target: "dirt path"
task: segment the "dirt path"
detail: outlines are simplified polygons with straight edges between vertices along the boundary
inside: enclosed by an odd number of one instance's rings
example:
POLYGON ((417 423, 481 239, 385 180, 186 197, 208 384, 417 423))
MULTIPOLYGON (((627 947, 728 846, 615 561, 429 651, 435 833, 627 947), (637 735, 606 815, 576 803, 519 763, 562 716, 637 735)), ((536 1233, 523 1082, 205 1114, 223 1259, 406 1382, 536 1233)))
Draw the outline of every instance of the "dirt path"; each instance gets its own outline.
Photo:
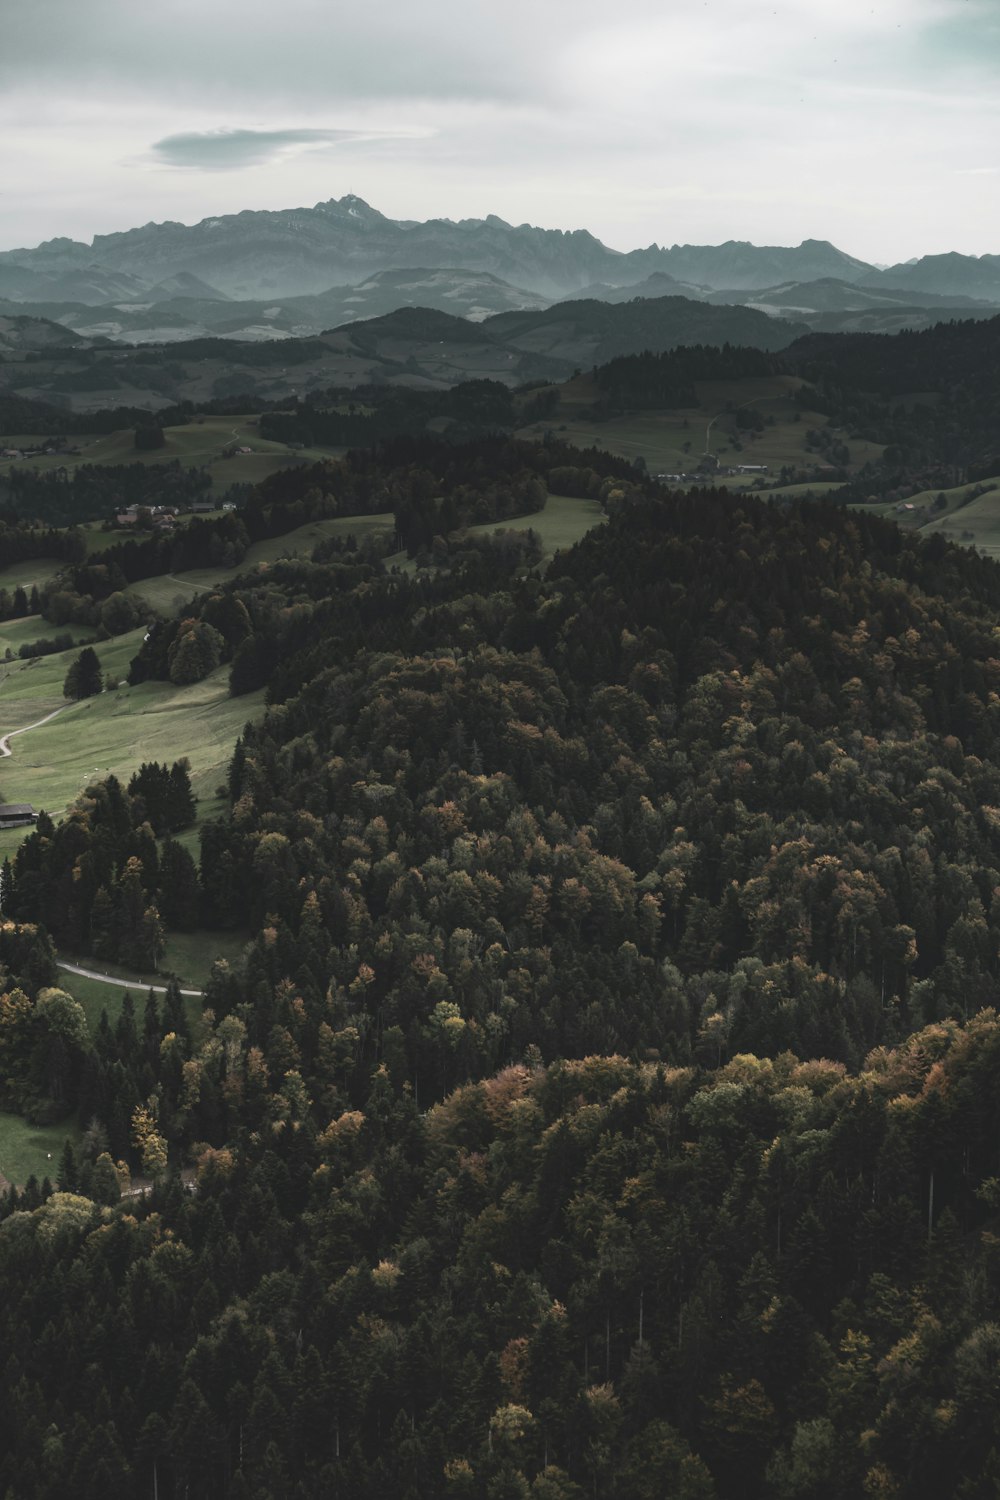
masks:
POLYGON ((0 737, 0 758, 12 756, 12 752, 9 742, 14 736, 20 735, 42 726, 72 705, 64 704, 34 723, 17 730, 11 731, 0 737))
MULTIPOLYGON (((62 961, 57 961, 57 967, 67 972, 114 986, 135 991, 152 989, 154 993, 166 994, 166 986, 149 984, 139 979, 125 980, 62 961)), ((181 988, 179 993, 183 996, 202 997, 205 991, 197 989, 181 988)))

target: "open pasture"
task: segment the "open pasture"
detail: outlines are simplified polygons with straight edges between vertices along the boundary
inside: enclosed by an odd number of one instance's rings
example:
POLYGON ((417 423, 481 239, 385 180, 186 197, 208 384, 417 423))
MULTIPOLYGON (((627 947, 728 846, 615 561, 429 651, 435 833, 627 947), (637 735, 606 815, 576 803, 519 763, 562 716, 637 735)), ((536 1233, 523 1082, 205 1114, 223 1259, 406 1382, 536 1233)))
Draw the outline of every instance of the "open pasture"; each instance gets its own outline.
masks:
MULTIPOLYGON (((542 543, 543 557, 546 562, 558 551, 570 548, 592 529, 606 520, 599 501, 549 494, 544 509, 536 514, 522 518, 515 524, 517 529, 532 529, 538 533, 542 543)), ((473 532, 487 533, 495 529, 494 524, 470 528, 473 532)))
MULTIPOLYGON (((44 473, 64 469, 71 474, 84 464, 112 465, 141 463, 148 466, 177 460, 185 467, 206 468, 211 476, 213 490, 220 494, 236 483, 257 483, 291 464, 317 461, 342 454, 343 448, 311 448, 291 451, 285 444, 261 438, 254 417, 228 415, 199 418, 186 425, 165 428, 165 446, 151 450, 136 450, 131 426, 110 433, 74 436, 69 441, 79 452, 49 454, 22 460, 2 462, 44 473), (249 447, 253 452, 225 457, 226 450, 234 445, 249 447)), ((26 437, 21 440, 27 444, 36 439, 26 437)))
MULTIPOLYGON (((632 412, 604 419, 593 416, 593 407, 600 394, 591 376, 581 376, 557 388, 561 400, 557 412, 520 430, 518 436, 534 440, 550 429, 558 438, 580 448, 599 447, 632 461, 643 457, 650 473, 693 472, 702 454, 713 453, 722 465, 766 464, 772 476, 784 465, 803 467, 823 462, 822 456, 806 448, 806 432, 827 426, 827 417, 798 407, 795 397, 803 382, 797 377, 783 376, 696 383, 697 407, 632 412), (737 437, 731 430, 734 410, 752 407, 760 412, 766 424, 761 432, 741 431, 737 437)), ((842 435, 851 453, 851 469, 881 455, 881 446, 842 435)), ((721 476, 717 482, 731 488, 745 488, 753 484, 753 476, 721 476)))
MULTIPOLYGON (((260 713, 263 691, 233 699, 228 696, 228 666, 220 667, 202 682, 183 687, 157 681, 122 687, 68 705, 61 695, 63 677, 75 653, 71 651, 23 663, 8 664, 0 685, 0 733, 34 724, 57 708, 58 716, 10 741, 11 755, 0 762, 0 784, 5 800, 26 802, 59 816, 90 781, 112 772, 125 783, 144 761, 170 762, 185 756, 189 759, 201 817, 214 815, 215 788, 222 783, 235 740, 246 722, 260 713)), ((96 647, 103 670, 123 679, 142 636, 141 630, 96 647)), ((22 828, 0 834, 0 855, 11 853, 25 833, 22 828)))
MULTIPOLYGON (((538 533, 542 546, 542 564, 547 564, 557 551, 571 547, 596 526, 602 524, 605 518, 599 501, 550 494, 542 511, 500 522, 489 522, 468 527, 468 536, 491 536, 496 530, 526 531, 530 529, 538 533)), ((411 574, 417 571, 416 561, 401 550, 385 559, 385 566, 411 574)))
POLYGON ((395 524, 392 512, 366 516, 329 518, 308 523, 284 535, 253 544, 242 561, 233 568, 209 568, 158 576, 137 582, 129 591, 139 597, 151 608, 165 614, 171 614, 202 592, 214 588, 243 574, 250 574, 283 558, 308 557, 317 543, 329 537, 353 535, 359 539, 367 535, 391 533, 395 524))
POLYGON ((33 586, 40 587, 51 579, 62 565, 61 560, 54 558, 35 559, 3 566, 3 557, 0 557, 0 588, 12 593, 19 587, 29 593, 33 586))
POLYGON ((896 522, 904 529, 918 531, 924 538, 939 533, 954 542, 977 547, 982 553, 1000 557, 1000 475, 940 490, 927 490, 913 494, 904 502, 896 501, 851 506, 866 514, 877 515, 896 522))
POLYGON ((73 1117, 52 1125, 36 1125, 20 1116, 0 1112, 0 1175, 21 1188, 33 1174, 40 1182, 47 1176, 55 1183, 64 1142, 69 1137, 75 1145, 81 1135, 73 1117))
POLYGON ((950 540, 973 545, 990 556, 1000 557, 1000 479, 981 482, 997 486, 973 498, 966 499, 967 495, 980 485, 960 487, 961 495, 957 505, 951 502, 957 491, 945 492, 949 500, 948 510, 935 511, 931 509, 934 497, 913 497, 913 504, 923 503, 925 517, 919 529, 922 536, 940 533, 950 540))
MULTIPOLYGON (((15 658, 22 645, 32 644, 40 639, 51 639, 57 635, 70 635, 76 643, 94 638, 94 631, 91 627, 72 624, 57 627, 37 614, 0 623, 0 657, 4 656, 9 649, 15 658)), ((0 660, 0 677, 11 669, 11 663, 0 660)))
MULTIPOLYGON (((246 932, 200 930, 192 933, 167 932, 165 950, 157 971, 139 974, 120 965, 61 952, 60 959, 105 975, 108 980, 75 974, 61 969, 58 984, 73 995, 83 1007, 92 1033, 104 1010, 113 1025, 120 1014, 125 993, 131 993, 136 1009, 140 1013, 150 986, 164 987, 167 975, 176 977, 182 988, 204 989, 216 960, 224 960, 234 967, 239 962, 250 935, 246 932), (126 981, 127 989, 119 983, 110 981, 126 981)), ((202 1001, 198 996, 184 996, 185 1009, 193 1026, 201 1015, 202 1001)))

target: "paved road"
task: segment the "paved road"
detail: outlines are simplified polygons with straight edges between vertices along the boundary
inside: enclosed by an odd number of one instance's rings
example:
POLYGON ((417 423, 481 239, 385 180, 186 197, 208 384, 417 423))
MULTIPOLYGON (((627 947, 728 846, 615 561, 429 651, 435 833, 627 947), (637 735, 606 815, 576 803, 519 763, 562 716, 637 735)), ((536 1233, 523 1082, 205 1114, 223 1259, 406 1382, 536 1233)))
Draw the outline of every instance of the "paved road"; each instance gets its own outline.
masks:
POLYGON ((65 703, 41 719, 32 724, 15 731, 11 731, 0 737, 0 757, 8 757, 12 755, 12 751, 9 745, 9 740, 14 737, 25 733, 43 725, 65 710, 69 705, 65 703))
MULTIPOLYGON (((136 991, 140 990, 145 991, 152 989, 155 993, 166 994, 166 986, 152 985, 138 979, 124 980, 82 967, 61 961, 57 961, 57 967, 68 972, 114 986, 136 991)), ((202 997, 205 992, 198 989, 181 988, 180 993, 183 996, 202 997)))

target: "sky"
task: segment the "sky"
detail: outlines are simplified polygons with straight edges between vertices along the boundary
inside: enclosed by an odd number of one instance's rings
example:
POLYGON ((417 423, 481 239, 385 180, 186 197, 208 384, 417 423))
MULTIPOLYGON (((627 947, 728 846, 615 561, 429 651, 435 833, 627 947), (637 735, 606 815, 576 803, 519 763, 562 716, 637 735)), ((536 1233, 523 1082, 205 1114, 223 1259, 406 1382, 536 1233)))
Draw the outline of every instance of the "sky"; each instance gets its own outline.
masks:
POLYGON ((743 240, 772 245, 827 238, 849 253, 882 265, 941 251, 1000 254, 1000 0, 590 0, 383 0, 367 9, 338 0, 155 0, 35 0, 6 8, 0 57, 0 248, 31 246, 59 234, 80 240, 166 218, 187 223, 224 213, 305 206, 353 192, 393 219, 500 217, 556 229, 587 228, 614 248, 743 240))

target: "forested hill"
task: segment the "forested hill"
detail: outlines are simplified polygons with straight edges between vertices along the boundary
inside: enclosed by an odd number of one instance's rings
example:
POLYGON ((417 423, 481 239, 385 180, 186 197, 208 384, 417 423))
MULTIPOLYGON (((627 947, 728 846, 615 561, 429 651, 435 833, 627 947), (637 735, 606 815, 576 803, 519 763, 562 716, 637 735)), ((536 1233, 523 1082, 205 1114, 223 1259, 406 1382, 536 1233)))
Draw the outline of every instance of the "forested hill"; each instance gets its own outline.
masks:
POLYGON ((732 1048, 832 1056, 852 1065, 917 1024, 992 999, 1000 930, 1000 852, 990 809, 1000 805, 995 621, 1000 575, 993 563, 938 542, 924 547, 887 525, 828 509, 781 509, 699 491, 678 501, 637 503, 555 563, 548 576, 452 599, 430 594, 425 610, 387 613, 375 647, 332 665, 345 616, 336 612, 326 645, 315 640, 323 605, 281 666, 283 702, 239 743, 232 770, 233 822, 215 833, 203 876, 213 892, 227 852, 232 908, 299 930, 304 894, 314 890, 327 932, 346 935, 373 972, 367 1049, 375 1062, 385 1028, 400 1027, 408 1077, 425 1092, 442 1087, 434 1034, 425 1031, 427 996, 457 1003, 465 1020, 456 1068, 485 1072, 537 1044, 545 1057, 655 1046, 673 1062, 691 1058, 710 994, 732 1048), (425 934, 437 979, 423 995, 400 946, 400 920, 425 934), (448 932, 469 929, 480 952, 449 956, 448 932), (663 960, 678 971, 665 989, 663 960))
POLYGON ((97 902, 103 938, 119 907, 141 920, 158 862, 145 802, 113 783, 92 790, 60 831, 42 824, 15 862, 0 957, 12 981, 0 1015, 6 1074, 42 1094, 54 1079, 90 1122, 85 1148, 60 1162, 60 1193, 7 1202, 0 1257, 7 1357, 0 1374, 0 1485, 15 1495, 333 1496, 333 1500, 616 1500, 979 1496, 1000 1477, 995 1414, 1000 1341, 1000 1024, 995 1013, 1000 945, 1000 569, 980 556, 824 505, 782 508, 709 490, 665 499, 607 474, 612 519, 536 577, 498 541, 413 581, 366 565, 288 562, 229 590, 280 644, 269 713, 241 737, 229 771, 230 813, 203 830, 199 906, 216 924, 253 927, 245 967, 215 969, 202 1030, 189 1034, 174 995, 88 1040, 59 998, 31 922, 72 920, 84 945, 97 902), (167 1151, 198 1166, 195 1194, 170 1181, 120 1207, 111 1155, 161 1168, 167 1151))

